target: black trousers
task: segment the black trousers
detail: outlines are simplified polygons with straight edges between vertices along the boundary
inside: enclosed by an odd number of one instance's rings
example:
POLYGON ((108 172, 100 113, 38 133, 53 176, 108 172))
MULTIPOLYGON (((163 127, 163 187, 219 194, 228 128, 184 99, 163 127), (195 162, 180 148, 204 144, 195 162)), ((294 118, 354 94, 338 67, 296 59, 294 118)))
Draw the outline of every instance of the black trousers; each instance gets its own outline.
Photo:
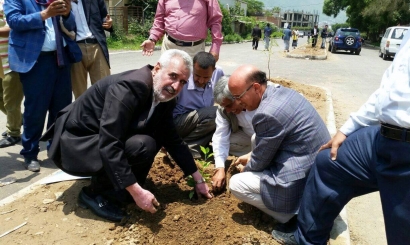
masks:
MULTIPOLYGON (((131 171, 135 176, 139 185, 143 186, 153 162, 156 155, 160 149, 161 145, 152 137, 147 135, 138 135, 131 136, 125 143, 125 147, 124 152, 128 160, 128 162, 131 166, 131 171)), ((91 178, 91 183, 90 187, 94 193, 103 193, 109 191, 113 191, 114 187, 111 182, 107 174, 108 169, 104 168, 91 178)))
POLYGON ((252 46, 255 50, 256 49, 258 48, 259 38, 253 38, 252 42, 252 46))

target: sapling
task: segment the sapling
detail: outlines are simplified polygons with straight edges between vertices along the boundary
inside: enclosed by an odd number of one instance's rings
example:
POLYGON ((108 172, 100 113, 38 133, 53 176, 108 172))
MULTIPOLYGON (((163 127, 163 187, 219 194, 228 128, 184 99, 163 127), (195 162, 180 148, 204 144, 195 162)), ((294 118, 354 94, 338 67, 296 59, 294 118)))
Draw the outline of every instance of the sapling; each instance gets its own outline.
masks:
MULTIPOLYGON (((213 153, 209 153, 210 151, 211 150, 207 147, 200 146, 200 149, 201 151, 204 155, 204 159, 197 160, 198 164, 198 169, 200 173, 205 180, 206 183, 208 183, 210 178, 210 174, 206 173, 205 170, 211 163, 212 162, 208 160, 212 155, 213 157, 213 153)), ((189 199, 191 199, 194 197, 195 191, 195 184, 196 184, 192 176, 188 176, 186 180, 187 181, 187 185, 194 188, 194 189, 190 191, 189 195, 189 199)))

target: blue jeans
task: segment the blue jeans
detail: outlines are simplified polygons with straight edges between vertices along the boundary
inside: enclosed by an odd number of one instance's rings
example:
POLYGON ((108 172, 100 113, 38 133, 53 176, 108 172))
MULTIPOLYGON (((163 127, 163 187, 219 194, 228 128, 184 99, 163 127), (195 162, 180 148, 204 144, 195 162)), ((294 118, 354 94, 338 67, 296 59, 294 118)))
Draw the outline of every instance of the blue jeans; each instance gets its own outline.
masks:
POLYGON ((36 159, 39 152, 39 140, 42 134, 47 113, 49 113, 48 118, 47 129, 54 123, 57 113, 62 109, 71 103, 72 99, 71 78, 70 73, 71 65, 67 59, 65 59, 65 66, 60 69, 57 65, 56 56, 52 54, 45 55, 40 55, 34 67, 28 73, 19 73, 21 82, 23 86, 23 91, 25 98, 24 103, 23 126, 24 130, 22 136, 22 144, 23 148, 20 153, 26 158, 36 159))
POLYGON ((265 49, 268 50, 269 50, 270 38, 271 37, 266 37, 264 38, 265 44, 265 49))
POLYGON ((383 209, 388 244, 407 244, 410 239, 410 160, 408 153, 410 149, 410 143, 386 138, 380 134, 380 126, 372 126, 363 128, 348 136, 338 150, 337 159, 334 161, 330 159, 330 149, 319 152, 309 175, 304 192, 298 217, 298 229, 294 234, 299 244, 326 244, 335 219, 342 209, 352 198, 379 190, 383 209))

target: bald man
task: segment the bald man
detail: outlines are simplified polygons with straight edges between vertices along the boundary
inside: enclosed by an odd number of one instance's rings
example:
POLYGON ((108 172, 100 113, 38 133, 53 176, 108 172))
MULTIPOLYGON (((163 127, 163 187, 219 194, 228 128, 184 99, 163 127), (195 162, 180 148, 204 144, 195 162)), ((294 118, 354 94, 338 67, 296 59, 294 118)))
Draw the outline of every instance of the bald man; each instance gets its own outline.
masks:
POLYGON ((266 74, 254 66, 245 65, 238 68, 231 76, 228 83, 229 89, 234 99, 238 100, 246 110, 251 111, 256 110, 252 122, 255 133, 255 147, 252 152, 239 158, 236 162, 241 173, 234 175, 230 181, 230 190, 237 198, 254 206, 271 216, 281 223, 283 230, 295 229, 296 223, 296 218, 307 177, 319 148, 329 140, 330 136, 325 124, 313 106, 300 94, 293 90, 279 85, 267 86, 266 74))

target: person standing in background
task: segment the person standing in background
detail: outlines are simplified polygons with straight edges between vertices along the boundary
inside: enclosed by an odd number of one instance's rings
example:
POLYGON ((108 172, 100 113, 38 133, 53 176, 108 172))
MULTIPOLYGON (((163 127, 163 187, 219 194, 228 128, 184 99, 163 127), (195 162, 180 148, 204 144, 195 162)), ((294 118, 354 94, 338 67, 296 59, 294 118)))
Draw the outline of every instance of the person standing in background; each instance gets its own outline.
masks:
POLYGON ((292 31, 292 45, 293 49, 296 49, 298 40, 298 32, 299 31, 296 30, 292 31))
POLYGON ((284 47, 284 52, 289 52, 289 44, 292 33, 291 28, 290 30, 291 26, 289 24, 286 29, 284 31, 282 38, 284 40, 284 44, 285 48, 284 47))
POLYGON ((80 48, 83 56, 83 59, 79 62, 72 64, 71 71, 72 89, 76 100, 87 88, 87 72, 89 74, 92 85, 104 77, 110 75, 110 69, 108 48, 104 30, 111 32, 113 31, 111 18, 107 11, 104 0, 77 0, 72 2, 72 7, 75 19, 77 30, 76 37, 76 41, 80 48))
POLYGON ((264 29, 264 36, 265 46, 265 50, 269 50, 270 38, 271 35, 273 30, 272 29, 270 26, 270 23, 267 23, 266 27, 264 29))
POLYGON ((261 29, 260 29, 258 24, 256 24, 251 33, 252 40, 252 44, 253 50, 257 50, 259 41, 262 35, 261 33, 261 29))
POLYGON ((220 47, 223 39, 222 34, 222 13, 219 4, 217 0, 193 0, 189 1, 169 0, 159 0, 153 25, 150 31, 149 39, 140 44, 143 50, 142 54, 149 56, 153 54, 155 43, 163 37, 161 53, 169 49, 179 49, 185 51, 193 58, 195 54, 201 51, 205 51, 205 41, 209 28, 212 38, 212 44, 209 51, 214 57, 217 62, 219 58, 220 47))
POLYGON ((22 85, 19 78, 19 74, 10 70, 8 59, 8 49, 10 28, 7 24, 3 9, 4 0, 0 0, 0 57, 1 55, 0 64, 0 110, 7 116, 7 130, 2 135, 4 138, 0 142, 0 148, 12 146, 21 141, 21 126, 22 122, 21 107, 23 96, 22 85))
POLYGON ((313 47, 317 46, 316 45, 319 31, 317 26, 316 24, 312 30, 311 30, 312 46, 313 47))
POLYGON ((47 129, 51 126, 55 119, 58 112, 72 102, 72 93, 70 69, 72 63, 77 62, 82 59, 81 51, 73 39, 65 33, 76 30, 74 15, 71 10, 71 0, 61 0, 50 2, 43 0, 7 0, 4 5, 4 11, 10 28, 9 57, 10 69, 19 73, 25 98, 24 105, 22 144, 23 148, 20 153, 24 158, 24 167, 30 171, 36 172, 40 171, 40 165, 37 157, 39 152, 39 140, 41 136, 48 111, 47 129))
POLYGON ((326 38, 328 35, 328 33, 327 28, 328 30, 328 25, 324 25, 326 26, 322 29, 321 35, 322 41, 321 45, 321 49, 325 49, 326 42, 326 38))

